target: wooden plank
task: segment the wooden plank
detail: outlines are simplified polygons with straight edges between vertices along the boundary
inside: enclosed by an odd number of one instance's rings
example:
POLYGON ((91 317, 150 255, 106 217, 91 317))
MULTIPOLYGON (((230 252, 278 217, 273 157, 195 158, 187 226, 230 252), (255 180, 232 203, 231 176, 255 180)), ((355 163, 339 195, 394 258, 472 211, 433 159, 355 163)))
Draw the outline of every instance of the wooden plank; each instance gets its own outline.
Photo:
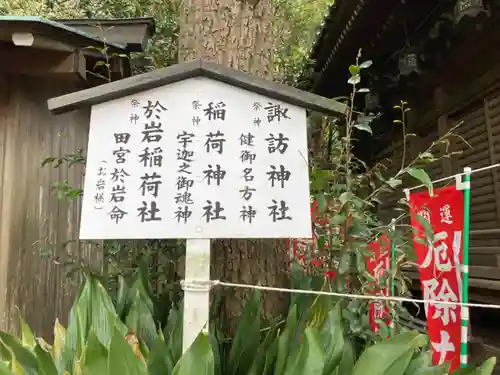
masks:
POLYGON ((0 71, 6 73, 19 74, 33 76, 59 74, 57 75, 67 74, 72 77, 79 78, 86 78, 86 70, 85 57, 79 51, 70 52, 42 50, 29 47, 16 47, 18 46, 9 47, 1 46, 0 53, 2 57, 0 60, 0 71))
MULTIPOLYGON (((493 141, 492 127, 491 122, 491 117, 489 107, 489 102, 487 98, 485 98, 484 101, 485 121, 487 130, 488 142, 489 154, 489 158, 491 165, 496 164, 498 161, 496 156, 495 149, 493 141)), ((491 169, 494 189, 495 203, 497 216, 497 222, 500 223, 500 184, 498 179, 498 175, 497 168, 491 169)))
POLYGON ((347 107, 343 104, 333 100, 288 86, 242 72, 211 62, 200 60, 195 60, 170 66, 156 71, 142 74, 92 88, 54 98, 48 100, 48 107, 52 113, 58 114, 70 111, 83 106, 90 106, 105 102, 125 96, 152 89, 195 77, 206 77, 246 90, 294 105, 318 112, 335 115, 344 114, 347 107))

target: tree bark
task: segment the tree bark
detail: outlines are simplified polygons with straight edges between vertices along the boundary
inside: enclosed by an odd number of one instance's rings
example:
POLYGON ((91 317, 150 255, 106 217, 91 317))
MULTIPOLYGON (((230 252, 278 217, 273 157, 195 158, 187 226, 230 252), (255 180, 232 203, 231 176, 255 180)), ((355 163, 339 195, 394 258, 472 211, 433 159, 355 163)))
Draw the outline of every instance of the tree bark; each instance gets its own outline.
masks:
MULTIPOLYGON (((208 60, 262 77, 272 79, 273 72, 272 45, 273 25, 272 25, 274 10, 272 4, 273 0, 184 0, 183 8, 180 17, 179 50, 179 62, 200 59, 208 60)), ((289 256, 283 240, 217 240, 212 243, 212 254, 211 275, 212 279, 245 284, 257 284, 280 287, 289 287, 289 256)), ((222 307, 223 319, 229 323, 227 328, 232 332, 235 327, 235 319, 241 312, 245 302, 252 293, 248 290, 230 288, 223 291, 223 303, 222 307)), ((263 293, 262 306, 264 315, 268 317, 286 314, 289 296, 274 292, 263 293)))

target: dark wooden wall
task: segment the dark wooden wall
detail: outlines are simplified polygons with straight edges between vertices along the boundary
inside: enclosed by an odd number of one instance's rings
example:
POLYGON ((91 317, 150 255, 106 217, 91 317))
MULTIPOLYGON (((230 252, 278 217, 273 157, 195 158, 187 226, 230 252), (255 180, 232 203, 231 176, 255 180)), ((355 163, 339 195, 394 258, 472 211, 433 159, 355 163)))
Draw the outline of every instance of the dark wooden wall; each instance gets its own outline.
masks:
MULTIPOLYGON (((450 58, 450 64, 440 69, 426 72, 419 78, 418 89, 407 92, 407 100, 412 108, 409 124, 410 131, 419 135, 409 142, 409 154, 415 155, 457 123, 463 123, 456 131, 469 145, 459 140, 452 142, 452 149, 463 153, 450 159, 444 159, 426 169, 433 180, 461 172, 467 166, 476 169, 500 162, 500 52, 497 48, 500 42, 500 25, 494 28, 474 35, 459 46, 450 58)), ((471 211, 470 284, 472 288, 500 291, 500 167, 486 171, 473 174, 471 186, 471 211)), ((400 164, 402 151, 401 141, 393 140, 391 146, 382 149, 376 159, 391 158, 393 171, 400 164)), ((392 214, 390 209, 395 206, 395 196, 381 210, 382 214, 388 217, 392 214)), ((482 299, 484 293, 479 292, 470 298, 482 299)), ((500 301, 500 294, 492 299, 500 301)), ((492 301, 491 295, 483 300, 492 301)))
POLYGON ((54 322, 57 317, 64 323, 79 285, 79 280, 65 276, 65 269, 53 261, 53 256, 62 256, 68 252, 77 259, 99 268, 102 264, 102 253, 98 250, 76 243, 64 247, 67 242, 78 238, 80 211, 79 200, 72 202, 58 199, 51 188, 55 182, 67 180, 72 186, 82 186, 84 168, 80 165, 68 169, 65 164, 56 169, 48 166, 41 168, 40 164, 48 156, 60 156, 66 153, 74 153, 77 148, 87 149, 89 114, 86 109, 59 116, 52 116, 47 109, 46 99, 77 90, 77 81, 45 77, 5 75, 0 74, 0 315, 0 330, 14 331, 18 328, 17 307, 37 334, 50 340, 54 322), (52 258, 43 257, 46 252, 52 253, 52 258))

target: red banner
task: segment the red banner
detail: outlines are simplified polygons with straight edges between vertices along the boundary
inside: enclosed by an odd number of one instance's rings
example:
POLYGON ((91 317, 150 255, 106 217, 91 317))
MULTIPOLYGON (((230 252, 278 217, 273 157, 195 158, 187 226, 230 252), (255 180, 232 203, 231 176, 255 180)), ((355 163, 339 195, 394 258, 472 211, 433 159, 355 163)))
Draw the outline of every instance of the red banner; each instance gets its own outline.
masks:
MULTIPOLYGON (((462 280, 460 266, 462 262, 464 210, 463 192, 453 186, 434 190, 434 196, 430 196, 428 192, 410 193, 411 217, 412 226, 417 230, 414 236, 414 243, 419 269, 424 300, 431 300, 451 302, 459 302, 461 298, 462 280), (424 231, 425 219, 433 229, 433 238, 427 239, 424 231)), ((459 306, 444 305, 437 302, 424 305, 427 319, 428 333, 432 344, 434 364, 451 363, 450 371, 454 370, 460 366, 460 339, 461 327, 459 306)))
MULTIPOLYGON (((376 240, 369 244, 368 249, 372 252, 372 256, 366 259, 367 270, 375 280, 377 286, 375 292, 377 295, 390 296, 391 291, 390 284, 390 278, 387 279, 385 286, 381 284, 381 279, 386 273, 390 272, 391 266, 391 243, 390 238, 386 235, 381 235, 376 240)), ((370 304, 369 317, 370 325, 374 333, 379 331, 380 327, 376 321, 379 320, 383 321, 389 326, 391 322, 390 315, 390 309, 389 304, 385 301, 377 300, 370 304)))

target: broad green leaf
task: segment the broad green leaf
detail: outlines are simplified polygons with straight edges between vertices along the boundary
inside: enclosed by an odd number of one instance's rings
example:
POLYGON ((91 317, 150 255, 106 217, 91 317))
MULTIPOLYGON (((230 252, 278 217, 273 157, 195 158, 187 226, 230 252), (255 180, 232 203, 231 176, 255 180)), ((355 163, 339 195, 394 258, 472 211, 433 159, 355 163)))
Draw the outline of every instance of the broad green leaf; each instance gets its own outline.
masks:
POLYGON ((20 317, 20 325, 21 333, 22 345, 30 349, 32 349, 36 346, 36 342, 33 333, 28 325, 22 317, 20 317))
POLYGON ((325 363, 323 373, 323 375, 331 375, 337 367, 341 360, 344 344, 341 304, 337 302, 334 308, 329 311, 328 318, 324 325, 320 336, 323 346, 325 349, 325 363))
POLYGON ((52 355, 55 361, 57 362, 61 360, 62 352, 63 351, 66 334, 66 330, 60 323, 58 319, 57 318, 54 327, 54 342, 52 348, 52 355))
POLYGON ((346 218, 344 213, 341 213, 337 215, 333 215, 331 219, 331 225, 335 225, 333 226, 339 225, 345 222, 346 218))
POLYGON ((258 350, 260 342, 260 335, 256 333, 260 332, 260 318, 261 314, 260 307, 260 292, 256 291, 251 299, 249 299, 241 316, 239 322, 231 348, 229 355, 228 366, 228 375, 236 375, 242 369, 246 370, 250 368, 253 362, 254 356, 258 350))
POLYGON ((348 83, 354 85, 355 85, 361 82, 361 76, 358 74, 356 74, 349 78, 348 83))
POLYGON ((95 375, 99 374, 108 375, 108 352, 107 350, 100 341, 92 329, 89 333, 87 342, 86 346, 84 350, 84 354, 82 364, 82 371, 83 375, 95 375))
POLYGON ((389 368, 382 374, 387 375, 399 375, 404 374, 408 367, 414 355, 414 351, 413 349, 409 349, 393 362, 389 368))
POLYGON ((360 130, 365 131, 372 135, 373 133, 371 126, 366 122, 359 122, 355 124, 354 123, 354 127, 360 130))
POLYGON ((40 369, 40 374, 47 375, 57 375, 58 373, 56 365, 50 353, 42 348, 40 345, 36 345, 34 349, 34 353, 37 359, 38 364, 40 369))
POLYGON ((391 179, 385 182, 390 186, 390 187, 395 188, 401 185, 402 184, 402 180, 398 179, 391 179))
POLYGON ((157 336, 149 353, 147 360, 149 375, 162 375, 171 374, 174 367, 172 361, 170 354, 161 330, 157 336))
POLYGON ((131 345, 126 341, 122 334, 118 329, 115 329, 110 343, 108 359, 108 371, 109 375, 147 375, 147 371, 144 363, 134 352, 131 345))
POLYGON ((127 285, 123 276, 119 275, 118 278, 118 288, 116 304, 116 311, 119 316, 123 318, 124 318, 124 314, 125 310, 127 307, 127 303, 129 291, 129 289, 127 285))
POLYGON ((355 65, 350 65, 349 67, 349 71, 352 77, 353 76, 359 75, 360 71, 360 67, 355 65))
POLYGON ((361 69, 365 69, 370 67, 371 65, 372 67, 373 62, 370 60, 366 60, 368 61, 364 61, 360 66, 361 69))
POLYGON ((324 356, 323 349, 319 343, 317 330, 308 326, 304 331, 303 338, 298 351, 295 355, 290 357, 284 373, 286 375, 293 375, 297 374, 306 375, 313 375, 322 374, 324 367, 324 356))
POLYGON ((172 372, 172 375, 214 375, 214 358, 212 348, 209 342, 208 334, 201 333, 187 351, 180 359, 175 366, 172 372))
POLYGON ((0 361, 0 375, 12 375, 12 373, 7 364, 0 361))
POLYGON ((412 359, 405 372, 404 375, 442 375, 447 372, 443 370, 438 367, 434 367, 432 363, 432 351, 424 351, 423 353, 419 353, 412 359))
MULTIPOLYGON (((403 333, 386 340, 380 342, 366 349, 361 355, 355 365, 352 375, 383 375, 390 369, 393 364, 398 364, 401 358, 411 360, 411 356, 408 358, 408 352, 413 354, 416 348, 424 346, 427 342, 427 336, 412 331, 412 332, 403 333)), ((406 367, 400 372, 404 373, 406 367)))
POLYGON ((297 326, 297 306, 294 306, 290 312, 286 320, 286 324, 284 329, 278 340, 277 354, 274 375, 281 375, 284 373, 287 361, 291 350, 294 344, 294 339, 296 334, 297 326))
POLYGON ((480 365, 479 367, 475 368, 470 367, 465 369, 460 369, 453 372, 453 375, 488 375, 492 374, 496 364, 496 359, 497 358, 493 357, 487 360, 480 365))
POLYGON ((4 332, 0 332, 0 341, 4 346, 11 354, 13 364, 17 372, 21 370, 23 375, 38 375, 40 371, 37 360, 34 354, 29 350, 22 345, 21 341, 14 337, 4 332))
POLYGON ((321 214, 325 213, 325 212, 327 208, 327 201, 326 197, 324 193, 321 193, 316 196, 316 199, 318 203, 318 212, 321 214))
POLYGON ((432 182, 429 176, 426 171, 420 168, 409 168, 408 170, 408 174, 409 174, 413 177, 419 181, 425 186, 428 188, 430 194, 432 192, 432 188, 433 188, 432 182))
POLYGON ((349 252, 345 251, 341 254, 340 261, 338 269, 338 273, 341 275, 342 275, 346 274, 350 267, 351 255, 349 252))
POLYGON ((167 344, 169 348, 173 362, 175 363, 182 357, 183 318, 181 311, 183 311, 182 308, 178 310, 174 308, 170 311, 166 329, 165 327, 165 335, 167 339, 167 344))
POLYGON ((268 352, 270 348, 277 340, 277 335, 276 337, 277 330, 277 326, 273 322, 266 335, 256 354, 255 354, 253 363, 250 369, 246 375, 260 375, 264 373, 265 365, 268 352))

